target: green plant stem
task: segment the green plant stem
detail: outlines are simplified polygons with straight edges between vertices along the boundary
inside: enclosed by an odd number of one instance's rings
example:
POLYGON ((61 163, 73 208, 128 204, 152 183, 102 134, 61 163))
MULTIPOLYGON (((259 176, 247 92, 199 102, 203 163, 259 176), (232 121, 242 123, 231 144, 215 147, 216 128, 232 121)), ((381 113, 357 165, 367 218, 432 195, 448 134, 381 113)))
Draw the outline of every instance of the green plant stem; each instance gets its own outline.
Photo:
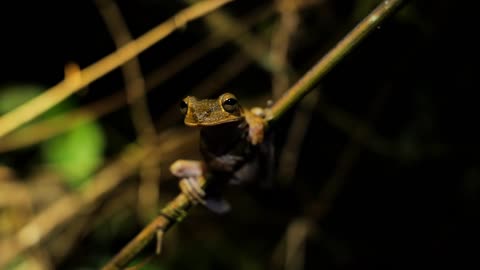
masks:
MULTIPOLYGON (((124 269, 131 260, 152 240, 159 231, 166 232, 170 227, 179 222, 186 216, 193 205, 186 195, 182 193, 180 193, 164 207, 160 212, 164 214, 158 216, 151 222, 115 256, 101 269, 104 270, 113 270, 124 269), (166 217, 175 217, 174 220, 166 217)), ((200 184, 203 188, 206 183, 206 179, 200 178, 200 184)), ((157 252, 161 246, 161 242, 157 244, 157 252)))
MULTIPOLYGON (((164 231, 168 230, 174 223, 169 219, 162 215, 158 216, 143 229, 140 233, 118 252, 116 256, 111 259, 101 270, 113 270, 124 269, 127 264, 152 240, 153 240, 158 230, 160 229, 164 231)), ((167 207, 174 204, 174 207, 186 211, 190 208, 191 205, 189 201, 182 192, 172 201, 167 205, 167 207)))
POLYGON ((269 122, 276 120, 310 91, 312 90, 314 85, 329 71, 364 38, 383 21, 396 11, 404 1, 402 0, 384 0, 352 30, 332 49, 322 58, 299 80, 273 105, 268 116, 269 122))

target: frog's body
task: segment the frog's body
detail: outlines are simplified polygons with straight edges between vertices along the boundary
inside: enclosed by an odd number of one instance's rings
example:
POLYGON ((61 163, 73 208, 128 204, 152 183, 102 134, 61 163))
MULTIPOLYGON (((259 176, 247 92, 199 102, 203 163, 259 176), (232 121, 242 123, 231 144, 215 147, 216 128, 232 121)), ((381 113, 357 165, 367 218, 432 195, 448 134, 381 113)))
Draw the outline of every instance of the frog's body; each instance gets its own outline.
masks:
POLYGON ((266 164, 271 157, 271 148, 264 139, 265 121, 262 116, 243 109, 238 103, 234 95, 226 92, 217 99, 210 99, 198 100, 194 97, 186 97, 181 104, 181 109, 185 116, 184 123, 189 126, 201 128, 200 135, 201 142, 200 149, 205 163, 180 160, 174 163, 171 168, 172 173, 186 180, 180 186, 185 193, 189 193, 193 190, 195 194, 190 194, 190 197, 202 202, 211 210, 221 213, 228 211, 230 205, 221 197, 221 191, 226 184, 242 184, 256 182, 255 180, 264 180, 270 176, 263 172, 269 171, 266 164), (209 184, 204 192, 200 191, 193 176, 196 174, 209 174, 209 184))

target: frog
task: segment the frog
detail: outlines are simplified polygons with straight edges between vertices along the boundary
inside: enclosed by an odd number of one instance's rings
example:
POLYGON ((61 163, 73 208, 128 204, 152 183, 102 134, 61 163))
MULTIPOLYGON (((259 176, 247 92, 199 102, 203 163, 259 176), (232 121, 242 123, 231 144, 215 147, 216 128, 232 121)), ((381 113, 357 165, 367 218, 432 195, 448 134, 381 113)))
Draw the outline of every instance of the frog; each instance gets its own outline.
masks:
POLYGON ((214 99, 198 99, 193 96, 187 96, 179 104, 180 110, 184 117, 183 121, 186 126, 200 129, 200 150, 203 160, 187 160, 181 159, 174 162, 170 167, 171 173, 181 179, 179 183, 180 190, 195 204, 202 204, 212 211, 221 214, 229 212, 231 208, 230 204, 222 195, 225 188, 230 185, 249 185, 260 182, 264 185, 271 181, 273 168, 273 146, 267 132, 266 109, 256 107, 249 109, 243 108, 234 94, 227 92, 214 99), (206 187, 202 188, 197 180, 204 176, 209 179, 206 187))

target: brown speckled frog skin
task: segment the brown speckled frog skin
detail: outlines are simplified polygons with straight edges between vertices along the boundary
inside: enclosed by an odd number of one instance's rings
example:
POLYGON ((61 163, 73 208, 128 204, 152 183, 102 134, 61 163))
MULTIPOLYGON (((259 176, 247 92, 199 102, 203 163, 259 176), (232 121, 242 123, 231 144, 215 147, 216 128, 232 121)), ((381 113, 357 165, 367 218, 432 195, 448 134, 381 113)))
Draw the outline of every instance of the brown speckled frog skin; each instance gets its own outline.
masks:
POLYGON ((191 96, 186 97, 183 101, 183 108, 186 108, 184 120, 184 123, 188 126, 195 127, 197 126, 204 127, 220 125, 225 123, 242 121, 245 118, 243 108, 237 103, 235 95, 226 92, 217 99, 209 99, 197 100, 195 97, 191 96), (224 104, 229 103, 230 105, 224 104))

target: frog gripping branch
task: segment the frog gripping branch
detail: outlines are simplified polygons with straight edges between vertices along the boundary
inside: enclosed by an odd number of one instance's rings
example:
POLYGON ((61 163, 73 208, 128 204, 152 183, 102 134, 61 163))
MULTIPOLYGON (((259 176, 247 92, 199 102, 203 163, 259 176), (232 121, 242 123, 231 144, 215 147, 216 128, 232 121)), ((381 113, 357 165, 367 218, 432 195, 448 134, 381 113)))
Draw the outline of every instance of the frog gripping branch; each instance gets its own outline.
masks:
POLYGON ((257 108, 250 110, 245 110, 241 107, 233 94, 225 93, 217 99, 198 100, 194 97, 186 97, 180 104, 181 110, 185 116, 184 122, 187 126, 200 127, 201 144, 200 148, 204 161, 178 160, 171 165, 170 170, 176 176, 181 178, 179 186, 182 192, 165 206, 157 217, 147 226, 112 259, 101 269, 120 269, 133 259, 133 257, 157 234, 157 253, 159 253, 164 233, 173 224, 182 220, 191 206, 199 203, 204 205, 211 210, 218 213, 226 213, 230 208, 229 204, 222 198, 221 193, 226 184, 243 184, 252 181, 262 172, 267 175, 266 180, 271 172, 267 169, 263 171, 260 165, 265 161, 273 160, 273 149, 269 147, 270 141, 270 136, 266 135, 267 123, 274 122, 311 90, 315 84, 324 75, 362 40, 383 21, 398 10, 406 2, 402 0, 384 0, 307 72, 268 110, 257 108))
POLYGON ((221 214, 230 211, 230 205, 222 196, 222 189, 229 184, 238 184, 251 183, 261 179, 261 172, 264 168, 263 164, 270 158, 269 151, 272 147, 264 145, 270 140, 264 140, 266 123, 262 109, 255 108, 255 113, 241 107, 236 97, 230 93, 225 93, 214 99, 197 100, 195 97, 189 96, 180 101, 180 109, 184 116, 184 123, 188 126, 201 128, 200 135, 200 150, 203 156, 204 161, 178 160, 171 165, 170 169, 173 175, 181 178, 179 185, 183 193, 195 204, 200 203, 212 211, 221 214), (209 180, 204 191, 200 186, 199 181, 200 177, 204 177, 209 180))

